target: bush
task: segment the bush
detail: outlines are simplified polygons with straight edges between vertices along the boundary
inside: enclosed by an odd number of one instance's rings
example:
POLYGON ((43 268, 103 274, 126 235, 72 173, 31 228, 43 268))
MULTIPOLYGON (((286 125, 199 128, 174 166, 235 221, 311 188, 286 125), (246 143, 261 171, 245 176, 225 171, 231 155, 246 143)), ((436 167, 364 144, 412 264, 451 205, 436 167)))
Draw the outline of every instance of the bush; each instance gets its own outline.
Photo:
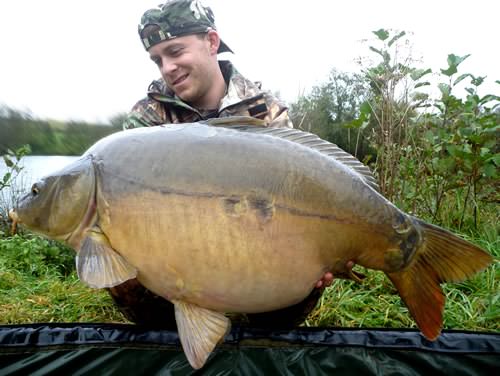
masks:
POLYGON ((0 239, 0 252, 1 256, 0 263, 0 267, 5 270, 13 270, 36 277, 40 277, 47 274, 55 274, 64 277, 68 275, 75 269, 74 262, 75 252, 71 249, 57 242, 45 239, 37 236, 31 235, 19 236, 21 235, 15 235, 11 237, 0 239))

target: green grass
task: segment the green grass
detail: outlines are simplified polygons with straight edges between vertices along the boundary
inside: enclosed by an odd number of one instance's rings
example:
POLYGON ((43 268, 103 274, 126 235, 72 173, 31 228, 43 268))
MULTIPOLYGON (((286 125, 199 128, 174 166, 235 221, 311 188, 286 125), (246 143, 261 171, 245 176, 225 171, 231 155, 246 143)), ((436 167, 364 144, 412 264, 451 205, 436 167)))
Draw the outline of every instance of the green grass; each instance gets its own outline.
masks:
MULTIPOLYGON (((88 288, 78 280, 74 268, 74 252, 58 243, 27 234, 22 236, 6 237, 0 233, 0 324, 16 324, 46 322, 117 322, 126 323, 127 321, 117 309, 106 291, 88 288)), ((356 267, 361 272, 368 276, 361 284, 344 280, 335 280, 333 285, 325 291, 317 307, 308 318, 305 325, 309 326, 372 327, 403 328, 416 326, 392 284, 383 273, 356 267)), ((444 290, 447 297, 444 319, 444 327, 448 329, 462 329, 480 331, 500 331, 500 273, 499 262, 495 261, 494 265, 465 282, 445 285, 444 290)), ((486 249, 498 259, 500 247, 500 242, 497 236, 484 234, 483 238, 470 239, 486 249)))
POLYGON ((51 241, 34 236, 28 235, 8 238, 0 238, 0 324, 16 324, 48 322, 127 322, 114 305, 106 290, 97 290, 89 288, 79 281, 74 268, 74 251, 51 241))

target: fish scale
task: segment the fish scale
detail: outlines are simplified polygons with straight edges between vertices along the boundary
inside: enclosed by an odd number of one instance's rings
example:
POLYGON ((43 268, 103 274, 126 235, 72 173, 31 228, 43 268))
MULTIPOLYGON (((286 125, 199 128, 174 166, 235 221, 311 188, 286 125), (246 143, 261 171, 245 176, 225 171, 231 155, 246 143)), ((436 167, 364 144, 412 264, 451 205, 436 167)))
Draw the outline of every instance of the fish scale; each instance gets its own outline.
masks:
POLYGON ((451 233, 402 212, 380 194, 375 179, 367 167, 336 146, 311 134, 297 130, 264 128, 255 119, 225 118, 208 122, 129 130, 109 136, 92 146, 77 162, 37 182, 32 192, 21 198, 11 216, 27 227, 52 238, 65 241, 77 251, 77 272, 82 281, 93 287, 112 287, 135 277, 148 289, 173 303, 180 336, 187 358, 198 369, 228 330, 230 322, 224 314, 233 312, 256 313, 280 309, 302 301, 326 272, 358 280, 356 273, 346 267, 348 261, 387 273, 425 337, 434 340, 441 331, 445 297, 439 285, 444 282, 463 280, 488 266, 493 259, 485 251, 451 233))

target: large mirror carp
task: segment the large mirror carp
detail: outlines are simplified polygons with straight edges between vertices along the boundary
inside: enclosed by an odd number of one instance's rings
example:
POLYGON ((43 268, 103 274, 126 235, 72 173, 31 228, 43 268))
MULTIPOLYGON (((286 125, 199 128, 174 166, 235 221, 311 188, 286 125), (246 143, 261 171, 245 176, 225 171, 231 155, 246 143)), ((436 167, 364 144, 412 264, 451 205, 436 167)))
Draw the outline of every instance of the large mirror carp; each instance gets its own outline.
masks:
POLYGON ((445 297, 440 287, 443 282, 460 281, 487 267, 493 259, 485 251, 447 231, 402 212, 378 192, 376 182, 367 167, 334 145, 311 134, 294 129, 272 128, 250 125, 240 118, 201 123, 169 125, 123 131, 100 140, 80 158, 60 171, 42 179, 19 201, 11 216, 33 231, 64 241, 76 250, 78 278, 93 288, 113 287, 133 277, 151 291, 173 302, 180 339, 189 362, 195 368, 201 368, 211 352, 231 326, 225 312, 255 313, 276 310, 303 301, 327 270, 337 274, 353 273, 345 268, 348 261, 386 273, 395 286, 424 336, 433 341, 441 332, 445 297))

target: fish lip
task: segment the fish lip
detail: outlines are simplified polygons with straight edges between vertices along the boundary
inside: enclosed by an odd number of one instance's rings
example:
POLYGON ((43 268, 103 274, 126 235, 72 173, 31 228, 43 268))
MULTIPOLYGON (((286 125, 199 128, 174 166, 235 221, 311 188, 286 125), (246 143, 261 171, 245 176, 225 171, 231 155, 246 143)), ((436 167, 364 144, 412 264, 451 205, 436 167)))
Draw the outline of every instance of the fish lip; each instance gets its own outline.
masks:
POLYGON ((16 223, 21 223, 21 220, 20 220, 18 215, 15 209, 11 209, 10 211, 9 209, 8 215, 9 219, 16 223))
POLYGON ((10 209, 12 210, 9 210, 8 215, 9 218, 12 222, 10 230, 11 235, 13 235, 17 233, 17 228, 19 223, 21 223, 20 219, 17 213, 14 209, 10 209))
MULTIPOLYGON (((12 221, 11 228, 11 234, 13 235, 18 232, 17 231, 18 225, 23 225, 23 221, 20 218, 15 209, 11 209, 8 213, 8 218, 12 221)), ((58 240, 66 241, 71 235, 71 233, 67 233, 59 236, 52 236, 53 239, 58 240)), ((42 232, 37 231, 29 228, 30 227, 27 227, 30 231, 41 236, 46 237, 47 235, 42 232)))

